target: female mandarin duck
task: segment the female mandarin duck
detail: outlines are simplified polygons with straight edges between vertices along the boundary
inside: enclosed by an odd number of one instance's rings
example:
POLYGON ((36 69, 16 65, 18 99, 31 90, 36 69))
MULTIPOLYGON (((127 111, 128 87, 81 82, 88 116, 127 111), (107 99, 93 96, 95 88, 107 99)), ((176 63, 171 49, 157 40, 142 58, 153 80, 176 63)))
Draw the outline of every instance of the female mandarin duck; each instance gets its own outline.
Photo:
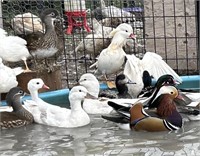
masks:
POLYGON ((27 44, 26 40, 23 39, 17 36, 7 36, 7 32, 4 30, 0 28, 0 56, 4 61, 13 62, 17 62, 23 60, 26 68, 24 72, 30 72, 30 70, 27 64, 26 60, 31 56, 26 46, 27 44))
POLYGON ((1 58, 0 59, 0 93, 6 93, 12 88, 17 86, 18 84, 18 82, 16 76, 20 74, 24 71, 21 67, 17 67, 12 69, 9 67, 4 65, 1 58))
POLYGON ((118 28, 114 29, 110 34, 110 36, 113 36, 113 38, 110 45, 106 49, 102 50, 100 54, 96 63, 89 67, 91 68, 96 65, 97 69, 95 72, 95 73, 99 73, 103 75, 105 78, 109 88, 113 88, 115 86, 107 80, 107 75, 117 73, 115 72, 119 72, 125 62, 125 56, 126 54, 124 50, 123 51, 123 46, 126 44, 127 38, 135 38, 134 33, 133 35, 133 30, 131 26, 125 23, 124 22, 120 28, 118 28))
MULTIPOLYGON (((42 60, 47 58, 52 57, 61 53, 64 48, 63 39, 63 33, 60 27, 62 26, 61 22, 61 19, 57 10, 50 8, 48 8, 41 12, 40 16, 41 20, 44 24, 45 28, 45 33, 39 32, 32 32, 34 33, 19 35, 22 37, 27 41, 27 46, 29 50, 31 55, 35 60, 39 61, 38 59, 42 60)), ((47 61, 46 59, 45 62, 48 68, 48 70, 52 70, 53 66, 50 66, 50 64, 47 64, 47 61)), ((55 64, 54 63, 53 61, 51 65, 55 64)), ((38 64, 37 68, 40 68, 38 64)))
MULTIPOLYGON (((105 119, 115 122, 120 128, 128 130, 132 129, 139 130, 154 131, 175 130, 180 129, 182 126, 182 118, 178 111, 177 112, 176 106, 174 100, 175 98, 179 98, 179 95, 177 89, 173 86, 162 86, 153 101, 149 107, 151 108, 155 108, 157 109, 144 110, 143 107, 144 106, 141 102, 134 104, 131 108, 123 107, 122 109, 122 107, 117 110, 118 114, 114 116, 101 116, 105 119)), ((110 105, 114 105, 113 101, 110 105)))
POLYGON ((40 98, 38 96, 38 90, 43 87, 47 89, 47 87, 42 80, 43 79, 36 78, 38 79, 33 79, 28 82, 28 88, 31 94, 32 100, 28 100, 24 101, 24 106, 33 114, 35 122, 38 123, 47 125, 52 126, 63 127, 67 128, 78 127, 86 125, 90 123, 90 119, 88 115, 82 108, 81 103, 84 99, 85 97, 89 95, 87 90, 82 86, 77 86, 73 87, 70 91, 69 96, 70 105, 71 109, 69 109, 50 104, 44 101, 40 98))
POLYGON ((31 124, 34 120, 33 115, 23 107, 21 102, 20 101, 21 97, 24 96, 25 93, 23 91, 20 87, 15 87, 11 89, 10 90, 6 97, 6 101, 8 105, 12 107, 13 111, 11 112, 3 111, 5 112, 0 112, 0 128, 3 129, 12 128, 16 128, 31 124))

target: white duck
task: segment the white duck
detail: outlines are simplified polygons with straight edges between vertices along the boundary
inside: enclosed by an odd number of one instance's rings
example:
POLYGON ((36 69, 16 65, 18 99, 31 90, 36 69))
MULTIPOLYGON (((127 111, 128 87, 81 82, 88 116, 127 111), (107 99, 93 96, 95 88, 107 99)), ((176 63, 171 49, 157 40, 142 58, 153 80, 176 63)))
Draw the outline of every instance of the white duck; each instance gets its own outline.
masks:
POLYGON ((97 79, 94 75, 90 73, 86 73, 81 76, 79 80, 79 84, 83 86, 87 89, 89 94, 93 95, 93 96, 97 98, 93 99, 95 98, 89 99, 90 98, 84 99, 83 105, 83 109, 89 114, 109 114, 113 112, 113 108, 108 105, 107 102, 110 101, 121 103, 134 103, 138 101, 138 99, 122 99, 124 98, 118 99, 111 99, 104 97, 99 97, 99 93, 100 89, 99 81, 97 79))
POLYGON ((31 94, 32 100, 28 100, 24 101, 24 107, 32 113, 34 117, 35 122, 38 123, 47 125, 51 126, 64 127, 69 128, 78 127, 86 125, 90 123, 90 119, 87 113, 82 109, 81 105, 81 101, 86 97, 88 92, 87 91, 84 86, 76 86, 72 88, 69 94, 69 98, 71 109, 69 109, 50 104, 44 101, 40 98, 38 96, 38 90, 43 87, 44 88, 48 88, 41 79, 37 78, 29 81, 28 86, 28 88, 31 94))
POLYGON ((18 82, 16 76, 20 74, 24 71, 21 67, 17 67, 12 69, 9 67, 4 65, 1 58, 0 59, 0 93, 6 93, 12 88, 17 86, 18 84, 18 82))
POLYGON ((110 45, 105 49, 101 52, 98 58, 97 62, 90 66, 91 69, 94 66, 98 67, 95 73, 99 73, 103 75, 104 75, 105 78, 109 87, 112 88, 112 84, 107 82, 107 75, 109 74, 113 74, 119 71, 122 67, 125 61, 125 58, 126 54, 123 49, 122 47, 126 44, 127 38, 135 38, 132 27, 128 24, 123 23, 123 25, 121 29, 119 28, 114 29, 110 34, 110 36, 113 36, 113 38, 110 45))
POLYGON ((176 80, 181 83, 182 81, 182 80, 176 72, 163 60, 161 56, 153 52, 146 52, 142 59, 137 58, 134 54, 130 55, 126 55, 127 60, 124 69, 124 74, 132 81, 136 82, 136 84, 134 84, 128 85, 129 94, 134 98, 138 96, 141 91, 143 87, 142 75, 145 70, 149 72, 152 77, 156 80, 161 76, 167 74, 169 74, 173 76, 175 80, 176 80))
POLYGON ((26 61, 29 56, 30 58, 30 54, 26 46, 27 42, 23 39, 17 36, 7 36, 7 32, 4 30, 0 28, 0 57, 4 60, 10 62, 17 62, 23 60, 26 68, 25 72, 31 71, 30 70, 27 65, 27 63, 26 61))

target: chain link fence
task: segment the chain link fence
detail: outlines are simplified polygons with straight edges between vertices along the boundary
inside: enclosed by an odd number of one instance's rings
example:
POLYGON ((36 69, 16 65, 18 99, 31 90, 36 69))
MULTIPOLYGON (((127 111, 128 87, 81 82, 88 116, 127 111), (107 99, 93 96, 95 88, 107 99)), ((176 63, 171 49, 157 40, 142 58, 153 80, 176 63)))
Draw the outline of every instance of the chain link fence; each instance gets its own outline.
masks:
POLYGON ((88 72, 94 72, 94 69, 89 68, 90 65, 95 62, 96 58, 103 48, 108 46, 106 30, 110 29, 111 30, 123 22, 131 24, 137 37, 136 41, 131 41, 128 45, 124 47, 126 53, 135 54, 139 57, 142 57, 145 52, 150 51, 160 54, 167 63, 176 71, 181 75, 199 74, 199 65, 198 61, 199 57, 198 52, 198 30, 197 13, 198 9, 197 5, 197 1, 191 0, 119 0, 87 0, 83 1, 64 0, 59 1, 41 0, 15 0, 9 1, 3 0, 1 3, 1 12, 0 23, 6 31, 10 34, 16 35, 16 31, 13 27, 12 23, 12 19, 17 15, 29 12, 39 17, 40 12, 46 8, 54 8, 59 11, 60 14, 63 19, 64 44, 65 48, 62 54, 62 59, 57 62, 61 65, 62 76, 61 76, 63 87, 70 87, 74 85, 82 74, 88 72), (73 25, 71 30, 68 29, 71 23, 69 23, 69 11, 74 11, 69 9, 75 1, 78 6, 85 9, 83 13, 79 14, 80 16, 73 17, 73 21, 78 25, 73 25), (86 17, 88 28, 77 24, 85 19, 86 17))

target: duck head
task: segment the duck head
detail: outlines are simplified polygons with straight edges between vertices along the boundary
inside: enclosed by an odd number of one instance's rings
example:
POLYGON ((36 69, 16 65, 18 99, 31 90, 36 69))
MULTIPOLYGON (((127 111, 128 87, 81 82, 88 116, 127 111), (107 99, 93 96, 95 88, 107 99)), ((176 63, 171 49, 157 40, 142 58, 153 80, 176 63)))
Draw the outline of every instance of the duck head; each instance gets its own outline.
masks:
POLYGON ((21 106, 20 99, 21 97, 25 96, 25 92, 23 91, 21 87, 13 87, 15 88, 11 88, 7 94, 6 97, 6 101, 8 105, 13 107, 14 108, 15 107, 15 103, 17 103, 18 102, 21 106))
POLYGON ((90 73, 85 73, 87 74, 83 74, 80 78, 78 82, 79 84, 79 85, 83 86, 87 89, 88 93, 92 95, 97 98, 98 98, 99 93, 100 89, 99 81, 97 79, 94 75, 90 73))
POLYGON ((159 91, 155 99, 151 104, 150 106, 149 104, 149 108, 157 108, 157 111, 158 115, 163 116, 167 116, 172 113, 172 111, 176 110, 176 105, 174 101, 177 98, 181 100, 184 100, 179 94, 178 90, 173 86, 162 86, 159 91))
POLYGON ((74 86, 70 91, 69 96, 69 100, 70 102, 75 101, 82 101, 86 98, 93 99, 97 99, 92 95, 90 94, 84 86, 80 86, 80 85, 78 86, 74 86))
POLYGON ((58 11, 52 8, 47 8, 49 9, 45 9, 42 13, 41 11, 40 17, 42 22, 46 24, 46 26, 50 26, 49 25, 53 26, 54 22, 54 20, 60 19, 60 17, 58 11))
POLYGON ((110 32, 109 36, 110 38, 114 37, 116 33, 120 31, 124 32, 124 35, 126 35, 126 38, 131 38, 135 39, 137 37, 133 34, 133 30, 132 26, 126 23, 121 23, 123 24, 120 24, 117 28, 110 32))
POLYGON ((122 74, 121 74, 117 76, 115 82, 116 87, 119 93, 119 94, 123 94, 128 92, 128 89, 127 84, 135 84, 137 83, 133 82, 129 79, 128 79, 126 75, 122 74))
POLYGON ((27 86, 29 91, 36 91, 42 88, 47 89, 48 89, 50 88, 46 85, 45 84, 41 78, 34 78, 36 79, 32 79, 29 81, 27 86))
POLYGON ((162 87, 164 85, 174 85, 178 84, 178 80, 177 82, 172 75, 167 74, 165 75, 164 75, 160 77, 159 78, 156 83, 155 86, 158 88, 162 87))

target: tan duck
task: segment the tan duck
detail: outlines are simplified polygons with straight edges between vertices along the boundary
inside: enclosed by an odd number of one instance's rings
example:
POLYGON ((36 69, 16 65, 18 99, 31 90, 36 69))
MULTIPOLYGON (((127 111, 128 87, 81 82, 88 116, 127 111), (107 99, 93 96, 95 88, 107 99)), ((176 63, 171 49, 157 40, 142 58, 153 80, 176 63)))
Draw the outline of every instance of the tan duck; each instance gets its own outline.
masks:
POLYGON ((19 87, 15 87, 11 89, 10 90, 6 96, 6 100, 7 104, 13 108, 13 111, 11 112, 0 112, 0 128, 3 129, 16 128, 31 124, 32 122, 33 124, 34 118, 33 120, 33 115, 23 107, 21 101, 20 103, 20 98, 25 94, 23 90, 19 87))
MULTIPOLYGON (((41 32, 36 32, 29 34, 25 35, 21 35, 27 42, 27 46, 30 52, 30 53, 37 62, 42 59, 42 60, 45 59, 45 60, 50 57, 54 57, 59 51, 64 49, 64 43, 62 46, 61 43, 63 43, 63 37, 61 41, 61 37, 63 33, 60 28, 56 27, 61 19, 57 10, 50 8, 46 9, 40 14, 41 21, 44 23, 45 28, 45 32, 44 34, 41 32), (58 33, 62 33, 61 35, 58 33)), ((50 64, 46 63, 48 62, 44 62, 49 66, 46 66, 51 68, 51 65, 54 63, 50 64)), ((39 65, 38 68, 40 68, 39 65)))

